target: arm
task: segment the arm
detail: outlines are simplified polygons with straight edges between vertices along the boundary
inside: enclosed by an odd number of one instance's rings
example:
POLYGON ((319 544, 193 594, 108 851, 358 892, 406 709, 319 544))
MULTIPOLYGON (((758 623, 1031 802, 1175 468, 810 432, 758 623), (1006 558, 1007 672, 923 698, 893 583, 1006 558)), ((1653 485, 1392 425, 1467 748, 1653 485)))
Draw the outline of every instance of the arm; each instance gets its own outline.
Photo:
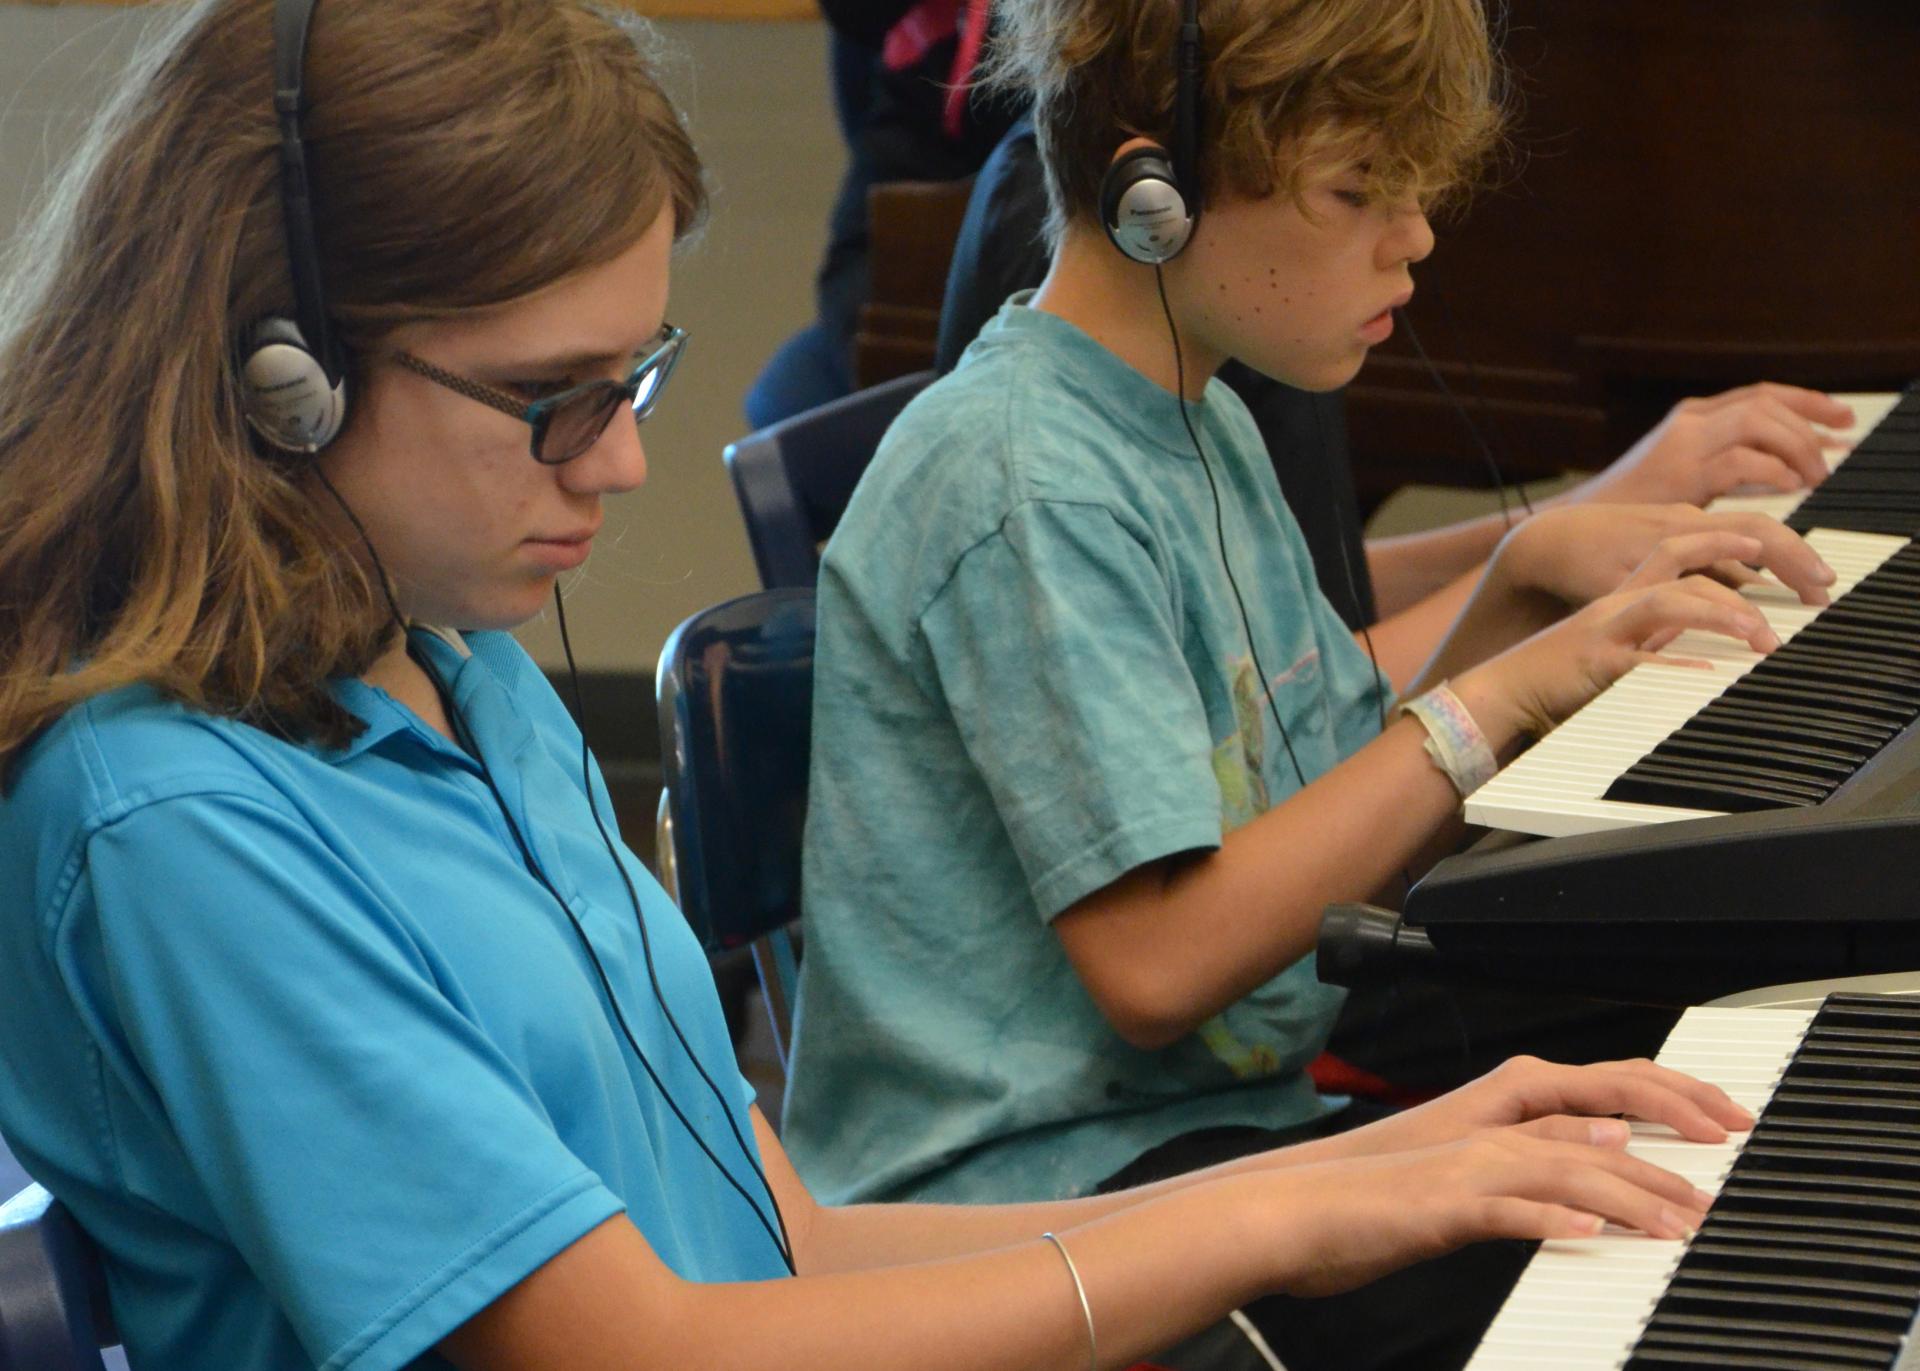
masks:
POLYGON ((1456 587, 1464 579, 1469 586, 1511 527, 1526 515, 1517 511, 1512 517, 1496 513, 1427 531, 1366 540, 1365 550, 1368 570, 1373 582, 1376 604, 1383 625, 1399 615, 1418 609, 1423 603, 1456 587))
MULTIPOLYGON (((1569 492, 1538 503, 1522 520, 1498 513, 1427 532, 1367 541, 1366 554, 1381 620, 1371 628, 1373 644, 1382 668, 1401 687, 1414 680, 1469 600, 1484 568, 1499 546, 1538 515, 1575 506, 1601 504, 1704 504, 1744 484, 1786 492, 1818 484, 1827 472, 1826 450, 1837 444, 1814 427, 1818 423, 1845 429, 1852 421, 1850 409, 1816 392, 1765 383, 1678 404, 1665 419, 1604 471, 1569 492)), ((1589 564, 1618 571, 1616 578, 1570 600, 1577 605, 1615 588, 1651 548, 1648 544, 1635 555, 1600 554, 1589 564)), ((1526 635, 1518 631, 1505 637, 1506 644, 1526 635)))
MULTIPOLYGON (((1458 823, 1459 796, 1425 755, 1420 725, 1402 718, 1353 756, 1225 838, 1217 849, 1144 864, 1064 910, 1052 924, 1079 977, 1116 1032, 1142 1050, 1164 1047, 1188 1033, 1312 950, 1322 909, 1330 902, 1367 897, 1438 845, 1458 823)), ((1484 587, 1422 680, 1448 677, 1497 755, 1505 758, 1689 628, 1727 634, 1764 653, 1778 643, 1757 610, 1727 585, 1690 572, 1726 559, 1763 556, 1761 539, 1715 528, 1664 540, 1624 587, 1502 651, 1498 645, 1527 608, 1500 586, 1484 587)), ((1815 578, 1819 559, 1783 529, 1772 537, 1782 558, 1802 558, 1796 577, 1815 578)))
MULTIPOLYGON (((792 1371, 855 1365, 875 1371, 934 1365, 981 1371, 1083 1363, 1088 1337, 1071 1276, 1041 1231, 1060 1233, 1084 1285, 1103 1367, 1124 1366, 1200 1328, 1249 1298, 1273 1289, 1328 1294, 1477 1238, 1591 1235, 1603 1215, 1666 1237, 1694 1229, 1707 1201, 1686 1182, 1617 1151, 1626 1129, 1613 1121, 1543 1117, 1519 1127, 1483 1129, 1399 1155, 1285 1160, 1277 1153, 1112 1197, 1024 1207, 871 1206, 831 1211, 814 1206, 763 1121, 755 1118, 768 1171, 795 1237, 800 1274, 795 1280, 698 1286, 675 1277, 624 1218, 601 1224, 444 1340, 440 1350, 468 1371, 655 1366, 764 1367, 772 1356, 792 1371)), ((1562 1099, 1584 1108, 1642 1108, 1705 1141, 1747 1121, 1719 1092, 1644 1064, 1579 1071, 1532 1064, 1533 1100, 1562 1099)), ((1501 1089, 1502 1109, 1519 1108, 1520 1091, 1501 1089)))
POLYGON ((1422 726, 1404 717, 1352 757, 1225 837, 1218 849, 1148 863, 1075 903, 1056 917, 1052 925, 1082 982, 1117 1033, 1139 1049, 1151 1050, 1170 1045, 1313 950, 1321 912, 1329 902, 1368 898, 1458 822, 1459 797, 1424 752, 1422 726))

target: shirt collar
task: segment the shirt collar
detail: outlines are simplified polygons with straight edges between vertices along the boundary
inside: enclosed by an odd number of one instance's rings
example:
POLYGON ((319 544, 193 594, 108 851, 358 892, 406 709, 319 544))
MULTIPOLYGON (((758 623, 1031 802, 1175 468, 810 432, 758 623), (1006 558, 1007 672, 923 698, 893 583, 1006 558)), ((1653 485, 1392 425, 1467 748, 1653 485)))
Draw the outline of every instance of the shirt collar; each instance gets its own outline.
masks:
MULTIPOLYGON (((343 749, 315 748, 317 754, 334 765, 344 765, 398 733, 413 733, 430 746, 441 746, 465 757, 465 753, 443 738, 387 692, 356 677, 340 677, 329 684, 335 700, 366 725, 343 749)), ((456 682, 471 661, 472 651, 458 631, 434 625, 410 624, 409 635, 435 657, 449 691, 458 694, 456 682)))
POLYGON ((1119 426, 1166 453, 1192 462, 1196 458, 1186 425, 1188 418, 1196 431, 1202 431, 1212 407, 1208 398, 1187 401, 1185 418, 1178 398, 1071 322, 1031 306, 1032 290, 1013 294, 981 334, 979 342, 986 347, 1010 346, 1036 348, 1044 354, 1035 369, 1051 372, 1085 394, 1119 426))

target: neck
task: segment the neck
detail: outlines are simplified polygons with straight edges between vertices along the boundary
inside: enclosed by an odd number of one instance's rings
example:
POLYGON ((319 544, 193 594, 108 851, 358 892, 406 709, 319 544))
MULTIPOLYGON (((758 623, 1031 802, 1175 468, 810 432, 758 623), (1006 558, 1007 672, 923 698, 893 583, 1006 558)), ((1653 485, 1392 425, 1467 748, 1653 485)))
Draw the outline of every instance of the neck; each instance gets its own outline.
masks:
POLYGON ((458 741, 438 690, 425 670, 408 654, 406 635, 396 632, 388 646, 360 677, 365 683, 382 689, 451 741, 458 741))
POLYGON ((1183 321, 1184 263, 1178 258, 1160 268, 1180 343, 1180 363, 1178 367, 1153 267, 1129 261, 1109 242, 1100 227, 1075 224, 1068 229, 1047 275, 1032 300, 1032 306, 1072 323, 1142 374, 1172 393, 1183 383, 1187 400, 1196 401, 1226 358, 1209 348, 1183 321))

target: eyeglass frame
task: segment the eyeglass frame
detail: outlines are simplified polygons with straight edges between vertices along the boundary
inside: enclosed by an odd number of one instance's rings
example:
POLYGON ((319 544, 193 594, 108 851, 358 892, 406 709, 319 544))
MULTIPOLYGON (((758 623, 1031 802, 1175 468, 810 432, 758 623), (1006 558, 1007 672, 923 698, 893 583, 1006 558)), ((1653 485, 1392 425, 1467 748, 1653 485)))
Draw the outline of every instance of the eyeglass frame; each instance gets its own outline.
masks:
POLYGON ((605 431, 622 405, 609 406, 606 420, 581 449, 559 458, 544 458, 540 452, 554 413, 583 395, 597 391, 621 392, 636 424, 643 422, 653 411, 670 378, 687 338, 687 329, 664 323, 657 344, 645 353, 623 382, 599 378, 529 402, 507 391, 449 371, 404 350, 396 350, 389 355, 407 369, 447 389, 525 422, 531 427, 530 454, 538 464, 557 467, 584 455, 605 431), (656 368, 662 372, 642 408, 633 408, 643 379, 656 368))

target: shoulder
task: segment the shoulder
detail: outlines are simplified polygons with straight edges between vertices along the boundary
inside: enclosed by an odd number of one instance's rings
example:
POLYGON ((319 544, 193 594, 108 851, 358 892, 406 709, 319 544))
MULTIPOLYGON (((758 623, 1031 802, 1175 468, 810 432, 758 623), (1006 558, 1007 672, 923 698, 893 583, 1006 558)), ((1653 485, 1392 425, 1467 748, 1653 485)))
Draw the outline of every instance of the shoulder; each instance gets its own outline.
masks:
POLYGON ((276 815, 275 824, 297 824, 304 749, 234 720, 215 716, 166 699, 148 687, 126 687, 75 705, 31 745, 19 762, 0 810, 0 876, 21 908, 37 911, 36 924, 66 907, 101 835, 136 833, 147 851, 172 854, 188 829, 226 824, 235 814, 276 815))
POLYGON ((933 517, 948 542, 965 545, 990 534, 1010 510, 1027 501, 1126 502, 1124 488, 1131 462, 1126 435, 1116 425, 1109 396, 1111 380, 1100 373, 1099 359, 1082 355, 1098 346, 1066 324, 1018 304, 1002 310, 956 367, 917 396, 888 431, 847 515, 855 537, 872 536, 863 523, 900 524, 902 516, 933 517))
POLYGON ((300 749, 239 721, 209 714, 167 699, 148 686, 130 686, 95 697, 73 707, 27 749, 13 777, 5 808, 12 823, 35 817, 41 823, 65 822, 78 827, 96 826, 141 805, 177 795, 219 791, 258 796, 272 789, 263 779, 263 754, 300 749))

